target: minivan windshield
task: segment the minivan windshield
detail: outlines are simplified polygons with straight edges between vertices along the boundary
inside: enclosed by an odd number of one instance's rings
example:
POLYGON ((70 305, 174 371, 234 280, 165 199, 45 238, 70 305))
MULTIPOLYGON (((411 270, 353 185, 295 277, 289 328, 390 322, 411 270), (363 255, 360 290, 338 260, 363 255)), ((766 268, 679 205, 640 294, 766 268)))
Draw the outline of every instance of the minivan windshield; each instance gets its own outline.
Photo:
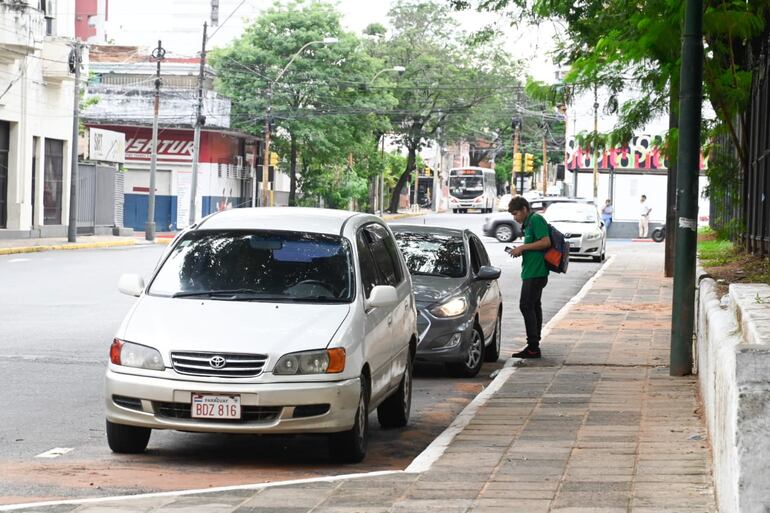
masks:
POLYGON ((453 277, 455 278, 464 277, 466 273, 465 245, 462 237, 449 235, 444 235, 416 232, 409 232, 395 231, 396 240, 411 274, 415 275, 453 277))
POLYGON ((220 231, 202 231, 189 232, 179 241, 163 264, 147 293, 158 296, 250 301, 333 302, 350 302, 353 298, 354 285, 352 255, 348 242, 339 236, 298 232, 224 230, 220 231))

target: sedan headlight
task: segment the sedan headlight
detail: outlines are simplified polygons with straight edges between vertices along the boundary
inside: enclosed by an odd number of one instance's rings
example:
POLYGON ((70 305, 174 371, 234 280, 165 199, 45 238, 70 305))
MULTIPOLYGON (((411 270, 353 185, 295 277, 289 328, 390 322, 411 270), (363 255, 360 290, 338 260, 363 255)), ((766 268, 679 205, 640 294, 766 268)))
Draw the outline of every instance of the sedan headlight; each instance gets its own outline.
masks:
POLYGON ((455 317, 464 314, 468 307, 467 300, 463 297, 455 297, 430 309, 430 312, 437 317, 455 317))
POLYGON ((591 240, 591 241, 600 239, 602 235, 602 233, 600 232, 596 232, 592 233, 586 234, 586 240, 591 240))
POLYGON ((110 362, 116 365, 153 370, 164 370, 165 368, 160 352, 154 348, 121 340, 116 338, 113 342, 110 348, 110 362))
POLYGON ((276 364, 273 373, 279 375, 314 374, 339 373, 343 371, 345 367, 345 350, 342 348, 332 348, 332 349, 309 351, 286 354, 281 357, 276 364))

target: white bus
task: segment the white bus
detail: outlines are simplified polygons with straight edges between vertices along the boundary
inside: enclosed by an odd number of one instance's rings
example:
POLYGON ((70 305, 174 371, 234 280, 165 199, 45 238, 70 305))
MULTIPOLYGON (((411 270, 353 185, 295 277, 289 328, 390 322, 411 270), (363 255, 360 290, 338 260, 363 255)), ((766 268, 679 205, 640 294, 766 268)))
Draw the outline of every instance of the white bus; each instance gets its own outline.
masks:
POLYGON ((496 178, 494 169, 468 166, 460 168, 452 168, 449 172, 449 206, 454 213, 460 212, 464 213, 471 209, 477 209, 485 213, 491 213, 495 208, 497 197, 496 178))

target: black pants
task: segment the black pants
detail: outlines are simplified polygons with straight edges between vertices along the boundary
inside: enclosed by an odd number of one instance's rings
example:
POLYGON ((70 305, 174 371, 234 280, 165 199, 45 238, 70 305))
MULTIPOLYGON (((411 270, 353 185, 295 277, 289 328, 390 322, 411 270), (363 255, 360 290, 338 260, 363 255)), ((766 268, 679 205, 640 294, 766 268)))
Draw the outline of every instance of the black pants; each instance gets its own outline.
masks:
POLYGON ((524 319, 527 337, 527 344, 531 349, 539 348, 543 318, 541 300, 542 292, 548 281, 547 277, 524 279, 522 283, 519 306, 524 319))

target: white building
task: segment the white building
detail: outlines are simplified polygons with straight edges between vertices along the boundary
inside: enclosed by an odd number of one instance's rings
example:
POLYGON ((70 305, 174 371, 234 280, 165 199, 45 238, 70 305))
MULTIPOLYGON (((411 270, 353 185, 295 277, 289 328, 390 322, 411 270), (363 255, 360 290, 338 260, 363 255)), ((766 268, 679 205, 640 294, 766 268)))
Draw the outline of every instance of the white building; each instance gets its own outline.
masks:
POLYGON ((0 237, 19 237, 65 235, 69 211, 70 165, 74 85, 69 63, 70 45, 74 36, 75 0, 7 0, 0 2, 0 237))
MULTIPOLYGON (((650 221, 655 224, 665 223, 667 200, 667 179, 668 165, 661 145, 668 130, 668 115, 655 119, 636 134, 628 145, 598 151, 598 206, 603 206, 606 199, 611 199, 614 205, 613 226, 613 236, 633 236, 639 217, 641 195, 647 195, 647 203, 651 208, 650 221)), ((592 150, 580 146, 577 141, 581 135, 591 134, 594 129, 594 96, 591 91, 576 97, 566 111, 566 173, 565 180, 574 193, 576 184, 577 196, 593 198, 593 174, 594 162, 592 150)), ((608 94, 602 89, 598 88, 598 133, 609 133, 617 124, 617 115, 606 113, 604 107, 608 94)), ((701 195, 699 202, 699 220, 703 223, 708 221, 709 210, 708 199, 701 195)), ((706 161, 702 159, 699 189, 702 193, 708 183, 705 173, 706 161)), ((620 104, 632 97, 644 94, 642 90, 634 90, 619 98, 620 104)))

